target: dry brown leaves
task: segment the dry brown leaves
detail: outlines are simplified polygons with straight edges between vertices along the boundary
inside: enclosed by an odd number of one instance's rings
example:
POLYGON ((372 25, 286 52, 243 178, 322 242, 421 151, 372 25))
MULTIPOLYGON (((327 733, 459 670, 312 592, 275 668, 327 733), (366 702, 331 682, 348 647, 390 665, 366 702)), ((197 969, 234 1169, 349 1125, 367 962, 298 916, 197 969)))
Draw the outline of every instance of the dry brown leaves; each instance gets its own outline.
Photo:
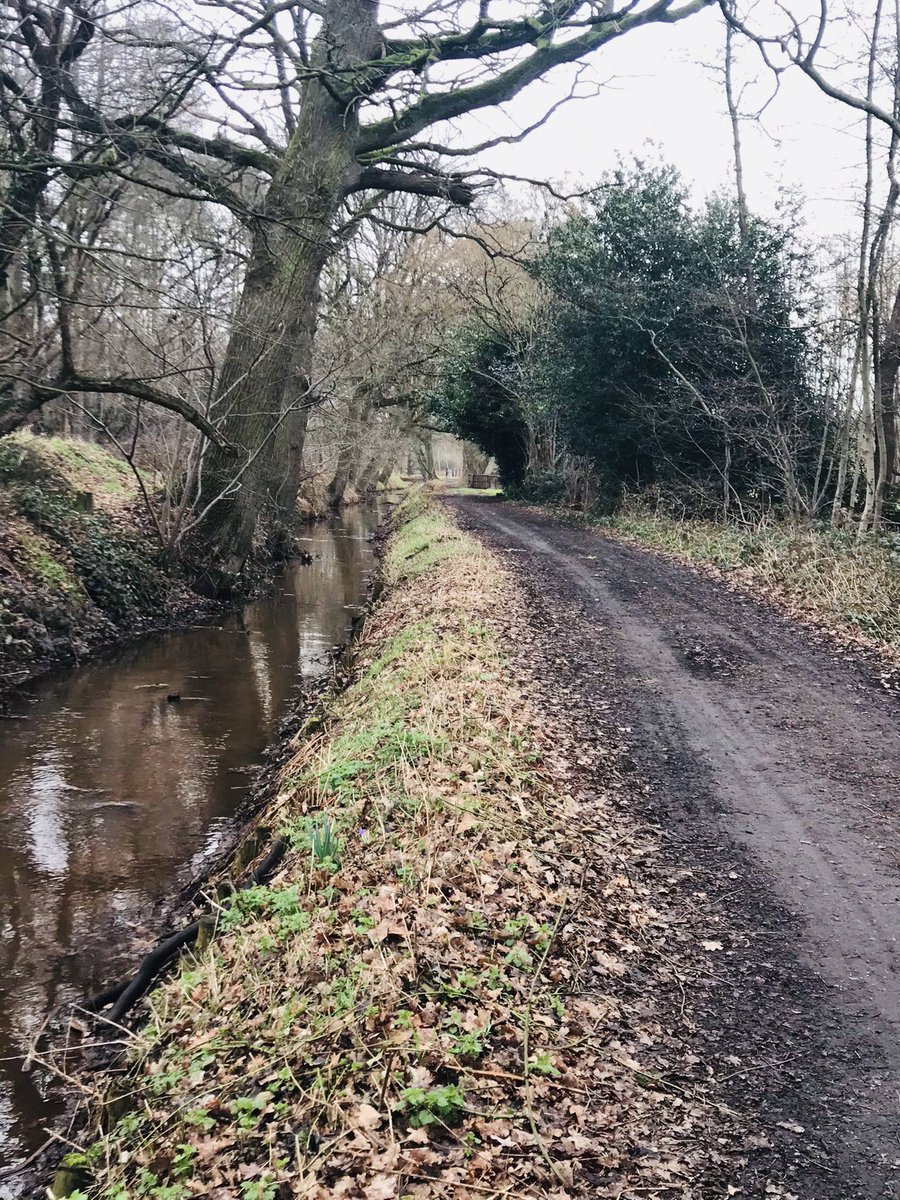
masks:
MULTIPOLYGON (((160 991, 133 1081, 138 1113, 96 1144, 98 1187, 106 1195, 231 1200, 427 1197, 610 1197, 723 1195, 733 1166, 730 1116, 714 1098, 683 1080, 690 1066, 658 1003, 677 983, 678 964, 667 957, 667 924, 641 880, 640 861, 649 848, 623 827, 603 793, 579 794, 566 755, 505 660, 498 634, 527 626, 514 586, 492 556, 429 509, 420 539, 406 532, 395 542, 393 568, 400 581, 371 620, 361 648, 356 683, 337 701, 333 723, 315 738, 301 738, 284 774, 278 817, 301 837, 279 880, 246 901, 239 920, 227 915, 212 950, 160 991), (309 844, 325 813, 341 841, 332 863, 318 859, 309 844), (442 551, 430 569, 414 573, 437 533, 442 551)), ((605 747, 589 746, 584 755, 602 761, 605 747)))

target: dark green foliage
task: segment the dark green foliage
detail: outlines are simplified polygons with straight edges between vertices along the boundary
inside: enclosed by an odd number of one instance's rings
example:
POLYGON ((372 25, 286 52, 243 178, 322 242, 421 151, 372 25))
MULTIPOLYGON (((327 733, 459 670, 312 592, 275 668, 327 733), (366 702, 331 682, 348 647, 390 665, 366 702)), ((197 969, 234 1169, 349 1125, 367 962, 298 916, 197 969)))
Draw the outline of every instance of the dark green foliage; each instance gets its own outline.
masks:
POLYGON ((152 550, 141 536, 127 532, 106 514, 85 514, 72 509, 72 496, 31 485, 15 488, 12 494, 19 509, 36 527, 69 552, 78 577, 88 595, 103 612, 117 622, 127 619, 131 614, 156 602, 162 594, 162 578, 155 565, 152 550))
POLYGON ((550 331, 566 440, 574 451, 592 457, 599 473, 619 485, 637 489, 653 482, 721 496, 726 486, 736 495, 789 500, 785 455, 801 473, 810 460, 821 428, 806 382, 807 342, 794 294, 804 285, 802 257, 792 249, 790 231, 753 218, 743 242, 735 205, 713 198, 699 214, 692 214, 675 171, 664 167, 617 174, 613 186, 597 194, 587 212, 572 218, 552 232, 534 270, 552 295, 550 331))
POLYGON ((496 460, 503 481, 506 485, 519 483, 524 479, 527 461, 528 427, 514 384, 514 351, 498 333, 474 323, 462 327, 457 333, 446 361, 442 388, 432 401, 435 414, 459 436, 469 439, 496 460))
POLYGON ((571 489, 566 463, 590 463, 595 500, 612 508, 624 492, 658 485, 663 492, 678 494, 692 511, 712 511, 738 501, 762 508, 783 503, 796 513, 805 505, 824 418, 808 384, 810 351, 801 299, 809 290, 809 270, 788 222, 775 223, 751 218, 743 237, 735 204, 716 197, 695 213, 673 168, 641 165, 616 172, 581 209, 550 229, 529 268, 546 290, 546 311, 536 340, 466 329, 463 354, 452 352, 438 412, 451 427, 497 457, 503 475, 527 495, 552 503, 571 489), (528 477, 508 470, 500 456, 512 440, 526 446, 537 413, 545 428, 551 416, 559 452, 551 464, 536 457, 528 477), (518 389, 497 386, 514 364, 518 389))

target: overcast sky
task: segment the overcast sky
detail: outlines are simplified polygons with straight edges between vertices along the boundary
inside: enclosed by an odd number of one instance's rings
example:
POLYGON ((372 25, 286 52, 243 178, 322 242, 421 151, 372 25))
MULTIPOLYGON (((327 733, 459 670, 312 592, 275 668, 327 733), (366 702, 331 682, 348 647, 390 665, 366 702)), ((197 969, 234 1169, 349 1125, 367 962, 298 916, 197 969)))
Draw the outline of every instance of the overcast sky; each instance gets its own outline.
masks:
MULTIPOLYGON (((723 61, 724 33, 718 9, 710 9, 673 27, 652 27, 634 32, 610 44, 590 61, 591 77, 605 85, 598 96, 566 106, 522 144, 497 148, 484 160, 497 169, 544 178, 594 181, 622 155, 647 154, 648 141, 657 144, 700 196, 731 182, 733 155, 721 74, 713 66, 723 61)), ((797 71, 783 76, 780 89, 759 123, 746 121, 743 134, 747 192, 752 206, 769 212, 782 188, 800 189, 805 196, 808 228, 812 236, 854 232, 863 184, 863 122, 860 115, 821 94, 813 83, 797 71)), ((772 80, 752 46, 740 47, 736 75, 745 88, 745 109, 758 108, 773 92, 772 80)), ((514 121, 525 125, 539 117, 549 103, 568 89, 562 71, 550 81, 534 86, 508 109, 514 121)), ((476 136, 488 136, 509 128, 495 113, 479 118, 476 136)))

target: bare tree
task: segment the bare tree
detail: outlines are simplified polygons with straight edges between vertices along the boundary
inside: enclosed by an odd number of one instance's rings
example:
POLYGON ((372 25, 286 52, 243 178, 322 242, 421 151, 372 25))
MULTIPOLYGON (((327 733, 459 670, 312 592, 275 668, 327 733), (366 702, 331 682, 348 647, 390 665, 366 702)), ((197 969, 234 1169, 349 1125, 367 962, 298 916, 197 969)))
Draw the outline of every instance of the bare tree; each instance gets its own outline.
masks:
MULTIPOLYGON (((174 29, 170 10, 146 0, 107 15, 99 0, 18 0, 8 9, 2 51, 11 61, 0 77, 11 183, 2 199, 0 261, 11 280, 29 256, 28 240, 44 237, 41 203, 54 207, 60 188, 108 179, 164 196, 227 209, 243 224, 248 241, 244 282, 208 412, 162 382, 123 374, 95 375, 82 367, 71 323, 71 295, 56 284, 48 290, 56 310, 57 360, 52 371, 8 373, 0 407, 2 427, 9 428, 59 394, 122 395, 175 411, 202 431, 210 441, 197 473, 201 520, 195 545, 209 561, 213 586, 235 576, 252 547, 260 516, 267 526, 293 514, 308 413, 321 400, 313 356, 321 271, 364 220, 377 216, 383 198, 399 192, 421 197, 432 206, 426 229, 454 206, 468 206, 491 173, 464 169, 474 154, 522 134, 461 148, 452 123, 470 113, 503 104, 556 68, 581 61, 614 40, 647 25, 679 22, 712 0, 629 0, 617 9, 606 0, 515 0, 511 3, 439 0, 422 8, 406 4, 385 19, 376 0, 305 0, 289 5, 263 0, 226 0, 191 10, 174 29), (126 46, 153 62, 152 87, 111 90, 95 85, 105 48, 126 46), (436 166, 442 153, 460 165, 455 171, 436 166), (87 84, 82 65, 95 55, 87 84)), ((23 276, 7 297, 8 329, 29 288, 23 276)), ((53 275, 50 246, 42 251, 53 275)))
POLYGON ((862 114, 865 122, 865 170, 856 285, 856 340, 839 438, 840 444, 832 517, 835 524, 840 520, 847 492, 851 451, 858 450, 849 500, 850 508, 855 508, 858 476, 864 478, 864 499, 857 526, 859 536, 881 527, 886 497, 890 491, 898 468, 897 405, 896 395, 900 362, 900 294, 894 293, 886 306, 883 299, 885 258, 900 192, 896 169, 900 129, 900 8, 895 0, 891 20, 886 19, 884 0, 876 0, 868 24, 857 18, 852 25, 863 40, 862 86, 856 81, 860 73, 852 54, 843 48, 845 23, 835 35, 829 0, 819 0, 815 13, 794 14, 788 5, 777 6, 778 28, 760 28, 736 0, 719 0, 729 29, 749 39, 758 49, 770 71, 778 78, 785 70, 800 70, 827 96, 862 114), (883 162, 888 187, 883 201, 877 202, 877 174, 883 162), (843 53, 834 54, 839 43, 843 53))

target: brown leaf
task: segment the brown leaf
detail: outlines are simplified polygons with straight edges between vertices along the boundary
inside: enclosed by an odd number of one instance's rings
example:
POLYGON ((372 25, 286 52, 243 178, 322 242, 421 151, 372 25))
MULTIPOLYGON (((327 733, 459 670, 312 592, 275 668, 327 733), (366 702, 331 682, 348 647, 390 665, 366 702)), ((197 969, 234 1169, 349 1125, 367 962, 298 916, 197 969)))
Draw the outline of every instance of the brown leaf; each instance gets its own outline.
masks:
POLYGON ((351 1127, 364 1130, 373 1130, 378 1128, 381 1124, 383 1119, 380 1113, 372 1106, 364 1102, 356 1108, 351 1115, 350 1122, 351 1127))
POLYGON ((391 1200, 398 1195, 396 1177, 381 1174, 374 1177, 372 1181, 366 1186, 363 1194, 367 1200, 391 1200))

